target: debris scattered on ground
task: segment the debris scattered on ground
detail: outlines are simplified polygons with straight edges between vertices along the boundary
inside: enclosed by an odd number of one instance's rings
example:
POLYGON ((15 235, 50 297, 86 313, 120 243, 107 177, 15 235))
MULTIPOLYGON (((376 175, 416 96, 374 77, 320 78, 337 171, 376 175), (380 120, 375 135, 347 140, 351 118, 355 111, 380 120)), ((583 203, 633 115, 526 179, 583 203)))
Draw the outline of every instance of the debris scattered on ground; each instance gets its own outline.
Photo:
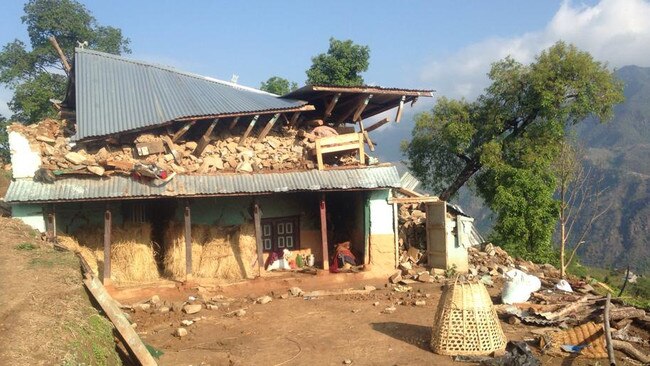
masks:
POLYGON ((193 314, 197 313, 202 310, 202 305, 200 304, 188 304, 183 307, 183 311, 187 314, 193 314))
POLYGON ((180 327, 176 329, 175 335, 180 338, 187 336, 188 333, 186 329, 181 327, 180 327))

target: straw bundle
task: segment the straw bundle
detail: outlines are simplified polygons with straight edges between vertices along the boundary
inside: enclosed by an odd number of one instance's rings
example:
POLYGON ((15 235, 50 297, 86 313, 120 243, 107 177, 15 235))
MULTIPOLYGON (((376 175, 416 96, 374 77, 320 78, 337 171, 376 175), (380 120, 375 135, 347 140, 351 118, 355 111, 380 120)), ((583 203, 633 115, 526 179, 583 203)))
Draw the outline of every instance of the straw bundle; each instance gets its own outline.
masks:
MULTIPOLYGON (((230 280, 252 278, 254 274, 251 266, 256 256, 256 244, 254 228, 253 224, 244 224, 237 231, 227 228, 204 225, 192 225, 192 271, 195 276, 206 278, 216 278, 230 280)), ((185 251, 184 228, 177 224, 171 224, 168 228, 166 234, 166 250, 164 258, 165 273, 175 278, 181 278, 185 276, 185 251)))
MULTIPOLYGON (((176 223, 171 223, 167 228, 165 234, 165 252, 163 261, 165 274, 175 278, 185 278, 186 263, 185 259, 186 255, 185 246, 184 226, 176 223)), ((207 227, 200 225, 192 225, 192 273, 197 272, 200 264, 200 259, 203 248, 202 244, 205 239, 207 227)))
MULTIPOLYGON (((159 278, 154 251, 151 241, 151 226, 147 223, 126 223, 121 227, 113 227, 111 244, 111 278, 116 282, 125 282, 154 280, 159 278)), ((99 275, 102 268, 104 259, 103 243, 104 229, 99 227, 86 227, 78 229, 75 237, 59 235, 59 243, 81 254, 95 274, 99 275)))

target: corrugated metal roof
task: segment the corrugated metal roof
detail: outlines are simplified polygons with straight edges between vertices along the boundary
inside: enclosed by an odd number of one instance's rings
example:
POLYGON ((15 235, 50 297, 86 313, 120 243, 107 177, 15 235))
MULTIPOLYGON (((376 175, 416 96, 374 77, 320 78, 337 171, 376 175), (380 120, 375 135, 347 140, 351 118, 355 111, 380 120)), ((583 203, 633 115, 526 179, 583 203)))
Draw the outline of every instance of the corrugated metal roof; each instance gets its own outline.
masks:
MULTIPOLYGON (((69 84, 76 89, 67 95, 75 95, 77 132, 74 138, 78 140, 138 129, 167 122, 186 117, 210 116, 238 113, 271 112, 279 110, 296 109, 307 104, 306 102, 279 98, 271 94, 219 80, 183 72, 166 67, 128 59, 110 54, 78 48, 75 52, 74 67, 74 83, 69 84)), ((64 104, 71 105, 70 101, 66 100, 64 104)))
POLYGON ((5 197, 5 201, 10 203, 31 202, 67 201, 139 198, 229 195, 247 193, 265 193, 299 191, 318 191, 322 190, 396 188, 400 186, 400 180, 395 166, 384 166, 356 169, 327 170, 323 171, 314 170, 295 172, 260 174, 229 174, 205 176, 196 176, 178 175, 162 187, 141 183, 127 177, 117 176, 103 179, 91 178, 74 178, 60 179, 51 184, 42 183, 27 179, 17 179, 11 183, 5 197))

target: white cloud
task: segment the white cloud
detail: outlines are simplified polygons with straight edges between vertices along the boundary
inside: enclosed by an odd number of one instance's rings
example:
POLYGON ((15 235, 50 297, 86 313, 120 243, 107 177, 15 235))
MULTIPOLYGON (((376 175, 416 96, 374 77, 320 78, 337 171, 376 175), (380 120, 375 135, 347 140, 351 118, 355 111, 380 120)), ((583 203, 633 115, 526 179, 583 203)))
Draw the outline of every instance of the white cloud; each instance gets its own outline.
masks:
POLYGON ((565 1, 544 29, 509 38, 492 38, 466 47, 446 58, 425 66, 421 71, 420 78, 425 82, 435 87, 441 96, 473 98, 480 94, 488 82, 486 75, 492 63, 509 55, 523 63, 530 63, 540 51, 561 40, 574 44, 578 47, 591 53, 597 60, 606 62, 613 67, 629 65, 650 66, 650 6, 650 2, 643 0, 601 0, 597 5, 589 6, 565 1))

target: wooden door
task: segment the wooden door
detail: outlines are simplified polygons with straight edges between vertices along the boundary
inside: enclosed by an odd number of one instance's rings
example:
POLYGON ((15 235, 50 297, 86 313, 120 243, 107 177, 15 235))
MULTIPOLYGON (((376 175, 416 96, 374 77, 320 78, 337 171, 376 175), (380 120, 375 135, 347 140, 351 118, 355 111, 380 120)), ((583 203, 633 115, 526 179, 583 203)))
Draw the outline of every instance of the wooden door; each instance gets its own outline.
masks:
POLYGON ((435 268, 447 269, 447 241, 446 218, 446 201, 438 201, 426 203, 426 227, 427 249, 428 261, 429 265, 435 268))

